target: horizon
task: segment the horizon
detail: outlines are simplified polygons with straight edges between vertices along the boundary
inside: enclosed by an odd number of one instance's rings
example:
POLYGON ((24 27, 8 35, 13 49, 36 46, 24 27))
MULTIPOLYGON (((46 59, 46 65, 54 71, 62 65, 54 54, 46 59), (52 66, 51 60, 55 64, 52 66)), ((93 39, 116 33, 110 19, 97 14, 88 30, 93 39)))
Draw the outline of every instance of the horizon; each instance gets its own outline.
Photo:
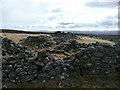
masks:
POLYGON ((1 20, 0 27, 2 29, 16 29, 28 31, 38 31, 42 30, 55 31, 61 31, 65 30, 65 31, 69 30, 78 31, 113 31, 118 30, 118 21, 120 21, 118 15, 118 10, 119 6, 118 4, 118 0, 109 0, 109 3, 107 0, 95 2, 95 0, 78 0, 77 2, 74 0, 68 1, 70 0, 53 0, 52 2, 48 0, 43 1, 41 0, 25 0, 17 1, 17 2, 14 0, 11 2, 9 0, 5 0, 1 3, 0 11, 3 13, 0 15, 2 22, 1 20))
MULTIPOLYGON (((34 33, 34 31, 37 32, 42 32, 40 31, 45 32, 43 31, 47 32, 51 32, 62 31, 60 32, 65 31, 69 31, 67 32, 72 31, 88 31, 89 32, 90 31, 91 32, 93 31, 98 32, 96 31, 101 32, 107 31, 105 32, 109 31, 107 32, 112 31, 120 31, 120 30, 86 30, 88 29, 84 30, 79 30, 81 29, 77 30, 68 30, 70 29, 64 30, 65 29, 59 30, 60 29, 56 30, 58 29, 54 30, 48 30, 42 29, 44 30, 40 29, 42 30, 32 30, 34 33)), ((31 30, 20 29, 16 29, 4 28, 0 28, 0 30, 11 30, 15 31, 13 30, 18 31, 29 31, 31 30)))
MULTIPOLYGON (((61 33, 66 32, 64 33, 69 33, 82 34, 87 34, 100 35, 120 35, 120 31, 116 30, 108 31, 103 30, 105 31, 94 31, 96 30, 92 31, 81 31, 67 30, 62 30, 61 33)), ((0 33, 4 32, 2 33, 33 33, 33 34, 37 33, 35 34, 40 33, 54 33, 60 30, 52 31, 43 30, 41 31, 42 30, 36 31, 29 31, 21 30, 7 29, 1 29, 2 32, 0 33)))

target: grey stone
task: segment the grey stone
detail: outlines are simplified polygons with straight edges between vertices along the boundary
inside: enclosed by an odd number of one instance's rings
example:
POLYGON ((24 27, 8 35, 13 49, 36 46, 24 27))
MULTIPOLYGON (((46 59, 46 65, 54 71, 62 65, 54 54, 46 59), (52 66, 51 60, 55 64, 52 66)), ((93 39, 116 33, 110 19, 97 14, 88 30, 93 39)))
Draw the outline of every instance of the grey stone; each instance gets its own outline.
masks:
POLYGON ((8 78, 15 78, 17 76, 15 72, 11 72, 8 76, 10 77, 8 78))
POLYGON ((68 78, 64 78, 66 79, 60 81, 59 85, 67 86, 68 87, 72 85, 72 81, 68 78))
POLYGON ((22 68, 18 68, 14 71, 18 73, 19 73, 25 70, 22 68))
POLYGON ((65 79, 65 76, 61 76, 60 79, 61 80, 65 79))
POLYGON ((35 61, 35 64, 38 66, 43 67, 44 65, 45 64, 39 61, 35 61))

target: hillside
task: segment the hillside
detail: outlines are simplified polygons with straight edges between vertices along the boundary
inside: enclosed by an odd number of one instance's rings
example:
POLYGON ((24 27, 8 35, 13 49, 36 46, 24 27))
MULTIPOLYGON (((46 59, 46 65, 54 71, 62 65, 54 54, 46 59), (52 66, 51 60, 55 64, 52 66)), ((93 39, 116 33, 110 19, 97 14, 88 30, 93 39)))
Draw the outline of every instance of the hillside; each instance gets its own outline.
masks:
POLYGON ((2 45, 2 66, 3 80, 2 80, 4 89, 5 88, 58 88, 62 88, 60 87, 67 88, 118 88, 118 77, 120 62, 120 57, 118 56, 120 49, 119 44, 120 46, 120 40, 117 35, 99 35, 87 34, 65 33, 61 32, 51 33, 35 33, 27 32, 11 31, 7 30, 9 31, 1 33, 2 45))

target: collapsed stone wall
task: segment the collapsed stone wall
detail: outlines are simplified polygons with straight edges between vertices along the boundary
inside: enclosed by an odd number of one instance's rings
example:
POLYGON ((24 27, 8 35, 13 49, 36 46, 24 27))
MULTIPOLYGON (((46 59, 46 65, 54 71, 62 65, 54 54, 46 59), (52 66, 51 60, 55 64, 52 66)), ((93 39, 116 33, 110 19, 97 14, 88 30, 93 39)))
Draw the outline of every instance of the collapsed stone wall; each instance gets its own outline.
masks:
MULTIPOLYGON (((26 47, 19 44, 14 43, 13 41, 6 38, 3 38, 2 49, 2 68, 3 78, 3 82, 19 82, 17 83, 26 82, 34 82, 41 81, 45 82, 48 80, 52 79, 56 79, 57 80, 59 85, 69 86, 73 83, 72 82, 70 78, 70 75, 76 73, 80 75, 90 75, 107 74, 119 72, 120 62, 120 58, 119 56, 120 52, 120 48, 118 49, 119 46, 113 46, 113 47, 109 45, 97 43, 95 44, 85 45, 87 46, 83 48, 82 46, 74 42, 74 44, 77 44, 74 48, 77 48, 78 50, 74 57, 72 56, 68 58, 60 59, 56 59, 52 56, 48 54, 50 52, 42 51, 37 51, 31 50, 26 47)), ((68 49, 72 47, 68 45, 67 45, 68 49)))
POLYGON ((50 38, 52 37, 48 36, 44 36, 40 35, 42 36, 30 36, 24 39, 25 42, 36 43, 43 43, 49 40, 52 40, 50 38))
POLYGON ((94 46, 90 46, 87 48, 82 48, 75 54, 75 58, 74 56, 72 61, 71 61, 77 71, 82 75, 87 75, 85 74, 89 75, 92 74, 90 75, 95 75, 108 74, 118 72, 120 69, 119 70, 120 64, 120 56, 119 58, 118 53, 116 53, 114 48, 111 47, 107 48, 100 46, 92 47, 94 46))
POLYGON ((3 56, 2 63, 3 82, 19 82, 17 83, 26 82, 31 82, 44 81, 44 82, 48 80, 56 78, 59 82, 60 85, 60 83, 64 83, 65 86, 66 84, 66 83, 62 81, 66 81, 65 80, 69 83, 67 83, 68 86, 71 82, 69 78, 69 76, 66 72, 66 68, 70 67, 70 66, 66 61, 62 60, 57 60, 51 56, 46 53, 48 52, 35 52, 31 50, 29 50, 25 47, 21 45, 17 44, 6 38, 3 38, 2 53, 3 56))
POLYGON ((45 48, 55 46, 56 43, 54 42, 50 36, 44 36, 40 35, 42 36, 28 36, 28 37, 23 39, 22 41, 21 39, 22 43, 23 44, 24 44, 28 46, 34 46, 32 47, 41 49, 45 48))

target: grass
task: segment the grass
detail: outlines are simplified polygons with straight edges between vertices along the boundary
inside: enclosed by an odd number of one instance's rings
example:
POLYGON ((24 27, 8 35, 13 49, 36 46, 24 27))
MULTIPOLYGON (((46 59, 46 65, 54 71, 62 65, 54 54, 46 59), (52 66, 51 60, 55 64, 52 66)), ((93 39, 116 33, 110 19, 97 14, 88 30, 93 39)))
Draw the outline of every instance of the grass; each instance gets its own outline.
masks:
MULTIPOLYGON (((75 75, 71 76, 71 79, 73 82, 72 86, 68 87, 71 88, 119 88, 118 78, 118 74, 102 75, 86 75, 82 76, 73 74, 75 75)), ((60 86, 59 87, 58 82, 57 80, 50 80, 46 82, 45 83, 40 81, 36 83, 15 83, 17 84, 13 83, 6 83, 6 85, 11 87, 12 88, 69 88, 64 86, 60 86)))
MULTIPOLYGON (((25 34, 11 33, 0 33, 0 36, 5 37, 6 37, 13 40, 14 41, 18 43, 21 43, 20 39, 21 40, 29 36, 38 36, 43 35, 52 36, 49 34, 25 34)), ((89 44, 90 43, 94 43, 98 41, 98 42, 107 43, 111 45, 114 45, 115 43, 111 41, 107 40, 100 39, 88 37, 89 36, 78 36, 77 42, 78 41, 80 43, 84 43, 89 44)), ((66 41, 66 43, 67 43, 67 42, 66 41)))
POLYGON ((61 53, 58 54, 56 53, 51 53, 50 55, 55 56, 53 57, 63 59, 67 57, 63 54, 61 53))
POLYGON ((119 88, 118 84, 119 86, 118 79, 118 74, 112 74, 108 75, 91 75, 77 76, 77 75, 72 77, 75 77, 73 79, 74 83, 72 87, 77 88, 77 87, 86 88, 119 88))
POLYGON ((115 43, 111 41, 107 40, 100 39, 94 38, 84 36, 80 37, 82 36, 78 36, 79 38, 77 41, 80 43, 86 43, 86 44, 99 42, 103 43, 107 43, 113 46, 114 44, 115 46, 115 43))
POLYGON ((13 40, 14 41, 18 43, 20 43, 20 39, 21 40, 29 36, 36 36, 45 35, 49 36, 49 34, 27 34, 19 33, 21 34, 17 33, 0 33, 0 36, 5 37, 6 37, 13 40))

